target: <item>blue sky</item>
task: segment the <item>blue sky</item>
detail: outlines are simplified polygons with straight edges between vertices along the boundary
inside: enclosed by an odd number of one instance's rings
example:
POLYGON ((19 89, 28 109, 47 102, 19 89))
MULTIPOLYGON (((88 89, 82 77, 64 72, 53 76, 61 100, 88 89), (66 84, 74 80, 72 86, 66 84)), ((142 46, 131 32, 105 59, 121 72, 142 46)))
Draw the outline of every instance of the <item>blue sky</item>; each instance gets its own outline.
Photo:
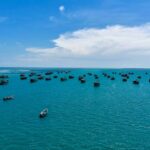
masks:
POLYGON ((59 67, 149 67, 149 50, 150 48, 149 41, 150 29, 149 31, 150 13, 150 0, 73 0, 0 0, 0 55, 1 57, 0 66, 14 66, 59 67), (127 47, 122 51, 119 46, 127 47), (128 50, 132 53, 127 54, 128 50), (128 40, 131 36, 133 39, 128 40), (129 47, 124 46, 129 44, 129 47), (110 49, 112 46, 112 52, 110 49), (124 42, 128 41, 128 43, 124 42), (139 43, 139 45, 135 43, 139 43))

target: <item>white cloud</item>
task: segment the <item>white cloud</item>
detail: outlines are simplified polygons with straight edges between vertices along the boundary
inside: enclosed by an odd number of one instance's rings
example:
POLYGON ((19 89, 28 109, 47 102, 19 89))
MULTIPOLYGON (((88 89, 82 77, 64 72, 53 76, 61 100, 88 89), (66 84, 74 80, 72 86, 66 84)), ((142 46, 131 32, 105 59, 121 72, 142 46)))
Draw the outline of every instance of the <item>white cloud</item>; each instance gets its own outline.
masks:
POLYGON ((105 28, 91 28, 78 30, 70 33, 66 33, 59 36, 57 39, 53 40, 54 44, 54 47, 50 48, 27 48, 27 52, 48 56, 53 55, 66 56, 64 55, 81 56, 89 56, 93 55, 97 56, 106 56, 122 54, 127 55, 125 54, 139 55, 150 54, 150 24, 146 24, 144 25, 131 27, 118 25, 113 26, 109 26, 105 28))
POLYGON ((135 67, 138 63, 141 66, 147 65, 146 66, 150 63, 149 56, 150 58, 150 24, 145 24, 138 26, 124 26, 120 25, 108 26, 104 28, 88 28, 62 34, 57 38, 53 40, 54 46, 50 48, 43 48, 31 47, 26 49, 26 50, 30 56, 30 59, 34 58, 42 60, 48 63, 50 60, 57 61, 57 59, 61 59, 61 62, 64 62, 64 67, 66 63, 73 62, 69 64, 79 64, 84 61, 87 62, 82 66, 87 66, 92 64, 95 66, 101 63, 105 67, 106 63, 109 68, 115 64, 115 68, 117 66, 135 67))
POLYGON ((64 5, 60 5, 62 6, 59 6, 59 10, 60 12, 64 12, 65 10, 65 9, 64 5))

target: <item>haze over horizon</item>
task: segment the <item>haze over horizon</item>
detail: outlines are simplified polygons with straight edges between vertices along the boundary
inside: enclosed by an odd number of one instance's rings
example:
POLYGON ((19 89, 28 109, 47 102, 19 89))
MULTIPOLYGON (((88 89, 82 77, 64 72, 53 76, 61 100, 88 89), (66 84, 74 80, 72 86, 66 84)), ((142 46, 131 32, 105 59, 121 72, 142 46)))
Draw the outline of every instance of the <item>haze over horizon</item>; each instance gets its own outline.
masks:
POLYGON ((1 55, 0 67, 67 67, 78 68, 82 67, 89 68, 150 68, 150 16, 148 15, 150 12, 150 0, 136 0, 132 1, 128 0, 92 0, 94 1, 86 0, 79 1, 75 0, 43 0, 45 1, 37 0, 0 0, 0 57, 1 55))

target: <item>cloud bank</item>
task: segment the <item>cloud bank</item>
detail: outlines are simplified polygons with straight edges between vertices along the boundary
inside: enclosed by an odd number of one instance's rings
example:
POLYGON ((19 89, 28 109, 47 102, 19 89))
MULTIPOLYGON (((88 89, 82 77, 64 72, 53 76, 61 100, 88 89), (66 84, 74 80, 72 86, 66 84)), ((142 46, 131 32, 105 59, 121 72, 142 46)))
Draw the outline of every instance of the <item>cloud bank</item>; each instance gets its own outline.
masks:
POLYGON ((97 57, 102 58, 100 57, 119 56, 117 55, 123 56, 128 55, 132 56, 141 55, 150 55, 150 24, 145 24, 145 25, 129 27, 127 26, 116 25, 112 26, 108 26, 105 28, 91 28, 83 29, 68 33, 65 33, 61 35, 56 39, 53 40, 54 46, 51 48, 36 48, 30 47, 32 48, 27 48, 26 51, 33 54, 48 57, 54 56, 57 57, 70 57, 68 56, 75 57, 97 57))

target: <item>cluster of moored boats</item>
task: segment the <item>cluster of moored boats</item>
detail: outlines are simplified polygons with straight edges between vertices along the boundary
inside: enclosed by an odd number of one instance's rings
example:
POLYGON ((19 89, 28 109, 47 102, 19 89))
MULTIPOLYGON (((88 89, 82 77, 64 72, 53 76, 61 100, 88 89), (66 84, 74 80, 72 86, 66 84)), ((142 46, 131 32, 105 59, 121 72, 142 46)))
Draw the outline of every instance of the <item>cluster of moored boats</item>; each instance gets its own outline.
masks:
MULTIPOLYGON (((59 78, 59 75, 57 74, 63 74, 61 73, 67 74, 69 74, 69 75, 68 76, 66 75, 64 77, 60 77, 60 81, 67 81, 69 79, 73 79, 76 77, 72 75, 70 75, 69 73, 71 73, 71 71, 56 71, 55 73, 51 71, 49 71, 45 73, 45 76, 41 74, 36 74, 38 73, 33 72, 29 74, 31 84, 32 83, 34 83, 38 81, 39 80, 43 80, 45 79, 47 81, 52 80, 54 77, 54 79, 59 78)), ((114 72, 110 72, 112 73, 102 73, 102 75, 106 78, 107 78, 111 80, 115 80, 116 78, 115 76, 118 74, 122 79, 123 82, 127 82, 129 80, 130 76, 132 76, 136 74, 132 72, 124 73, 118 72, 120 73, 114 72)), ((96 87, 100 86, 100 84, 99 80, 100 76, 98 74, 94 74, 90 72, 87 73, 82 75, 77 76, 77 77, 81 84, 82 83, 86 83, 86 78, 87 74, 89 76, 93 76, 95 80, 93 83, 93 86, 96 87)), ((140 79, 142 78, 141 76, 137 76, 132 82, 132 83, 137 85, 138 84, 140 83, 140 79)), ((24 74, 21 74, 20 77, 21 80, 25 80, 29 78, 24 74)), ((147 71, 145 74, 148 75, 147 71)), ((150 78, 149 81, 150 83, 150 78)))
MULTIPOLYGON (((70 71, 46 71, 48 72, 41 73, 35 72, 31 72, 27 74, 23 73, 18 76, 20 76, 20 80, 27 80, 31 83, 35 83, 39 80, 42 80, 49 81, 53 79, 57 79, 57 78, 62 82, 69 80, 67 79, 72 79, 77 78, 80 82, 81 83, 86 83, 86 76, 93 76, 95 80, 93 83, 93 86, 96 87, 100 86, 100 82, 99 79, 101 76, 102 75, 92 73, 93 72, 88 72, 84 74, 76 76, 76 77, 70 73, 72 72, 70 71), (59 74, 62 74, 63 74, 63 78, 62 75, 60 78, 59 74)), ((142 77, 138 75, 137 77, 135 74, 136 73, 130 72, 125 73, 119 72, 114 72, 108 73, 104 72, 101 74, 106 78, 112 80, 116 80, 116 75, 119 75, 121 78, 123 82, 127 82, 130 78, 130 77, 134 75, 135 79, 135 80, 132 81, 132 83, 137 85, 140 84, 140 80, 142 77)), ((7 85, 9 82, 8 78, 10 77, 7 75, 0 75, 0 85, 7 85)), ((146 73, 145 71, 145 75, 148 75, 147 71, 146 73)), ((150 83, 150 78, 149 81, 150 83)))
MULTIPOLYGON (((45 75, 37 73, 34 72, 33 74, 33 72, 28 75, 28 76, 24 74, 20 74, 20 79, 23 80, 27 80, 29 77, 30 83, 34 83, 38 81, 39 80, 44 80, 48 81, 50 80, 59 78, 61 82, 67 81, 69 79, 74 79, 75 77, 76 76, 69 74, 72 72, 70 71, 57 71, 55 72, 49 71, 45 73, 43 74, 45 75), (59 74, 65 74, 64 77, 59 77, 59 74)), ((93 86, 96 87, 100 86, 99 77, 97 74, 93 74, 88 72, 87 74, 80 75, 77 77, 81 84, 82 83, 86 83, 86 76, 88 75, 90 76, 94 76, 95 80, 93 83, 93 86)))
MULTIPOLYGON (((132 72, 127 72, 129 73, 118 73, 118 75, 121 77, 123 82, 127 82, 130 78, 130 76, 136 75, 132 72)), ((140 79, 143 77, 140 76, 136 76, 136 79, 132 81, 132 83, 138 85, 140 83, 140 79)), ((109 79, 110 77, 110 80, 115 80, 115 77, 110 75, 106 73, 103 73, 103 76, 109 79)), ((117 73, 116 72, 111 73, 114 75, 116 75, 117 73)), ((145 74, 148 75, 147 71, 145 74)), ((150 78, 149 81, 150 83, 150 78)))
MULTIPOLYGON (((57 75, 58 74, 63 73, 69 74, 68 73, 71 71, 57 71, 57 73, 57 74, 55 74, 53 73, 55 72, 49 71, 45 73, 44 74, 44 75, 39 73, 33 72, 32 71, 29 75, 21 74, 20 75, 20 80, 27 80, 29 77, 30 83, 34 83, 38 81, 39 80, 44 80, 48 81, 52 80, 53 77, 54 79, 58 78, 58 75, 57 75)), ((62 77, 61 76, 60 81, 65 81, 68 79, 66 77, 62 77)), ((74 77, 73 76, 69 76, 69 79, 73 79, 74 77)))
MULTIPOLYGON (((123 72, 113 72, 109 73, 103 72, 101 75, 92 73, 93 72, 88 72, 84 74, 76 76, 76 77, 70 73, 72 72, 70 71, 48 71, 44 73, 31 72, 28 74, 23 73, 19 75, 21 81, 22 80, 27 80, 31 82, 29 83, 34 83, 38 81, 38 80, 42 80, 49 81, 53 79, 57 79, 57 78, 62 82, 76 78, 82 84, 86 83, 87 77, 88 76, 90 76, 94 78, 93 86, 95 87, 99 87, 100 85, 100 83, 99 78, 103 76, 105 78, 113 81, 116 80, 118 74, 123 82, 127 82, 131 77, 132 75, 135 79, 134 81, 132 77, 132 83, 136 85, 140 84, 140 79, 141 81, 142 77, 143 76, 137 75, 133 72, 121 73, 123 72), (61 76, 58 75, 61 74, 61 76), (62 76, 63 74, 63 78, 62 76)), ((0 75, 0 85, 7 85, 9 82, 9 76, 7 75, 0 75)), ((48 109, 46 108, 40 112, 39 117, 42 118, 46 117, 48 113, 48 109)), ((3 101, 7 101, 15 99, 14 98, 14 96, 7 96, 3 98, 3 101)), ((147 71, 146 73, 145 71, 145 75, 148 75, 147 71)), ((147 81, 150 82, 150 79, 147 81)))

